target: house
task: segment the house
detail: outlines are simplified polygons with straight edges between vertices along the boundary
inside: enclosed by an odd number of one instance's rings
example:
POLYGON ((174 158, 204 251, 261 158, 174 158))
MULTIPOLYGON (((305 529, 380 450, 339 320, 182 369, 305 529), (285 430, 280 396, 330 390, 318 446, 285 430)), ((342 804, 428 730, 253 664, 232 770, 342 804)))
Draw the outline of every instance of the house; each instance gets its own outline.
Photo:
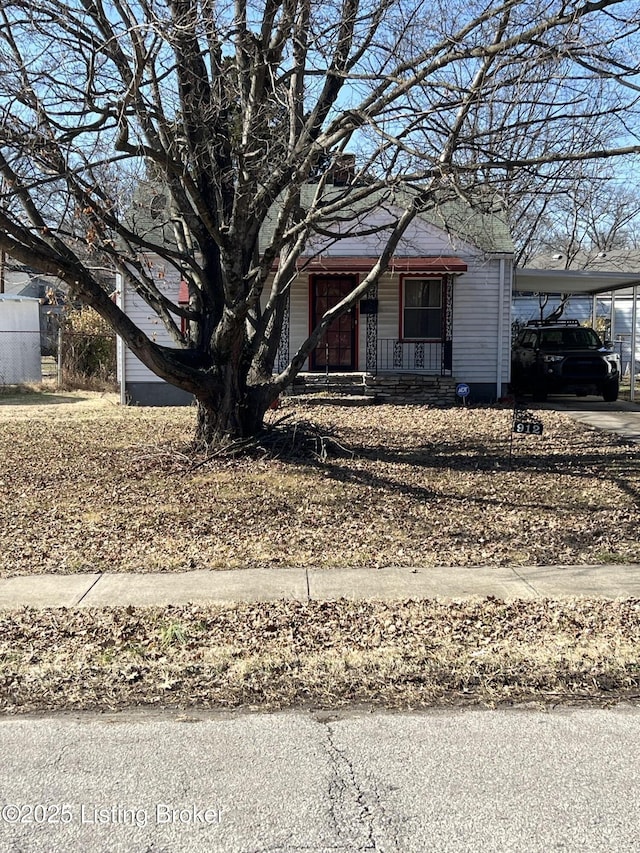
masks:
MULTIPOLYGON (((359 377, 366 392, 384 399, 454 403, 456 382, 468 384, 472 401, 496 400, 507 392, 510 364, 510 315, 513 269, 513 245, 503 220, 495 213, 483 212, 457 200, 417 217, 404 235, 385 274, 356 307, 335 322, 302 368, 305 375, 347 374, 359 377)), ((372 268, 385 241, 385 232, 397 213, 388 201, 353 214, 360 227, 354 229, 352 220, 334 224, 343 231, 339 240, 321 237, 310 244, 291 291, 276 368, 283 369, 324 312, 343 298, 372 268)), ((120 343, 117 357, 122 400, 147 405, 178 404, 191 398, 163 382, 144 366, 120 343)), ((160 320, 123 280, 117 282, 118 303, 150 337, 160 343, 172 344, 160 320)), ((160 289, 175 302, 179 299, 179 272, 166 268, 159 258, 149 254, 148 259, 160 289)), ((260 240, 268 239, 270 226, 267 221, 260 240)))

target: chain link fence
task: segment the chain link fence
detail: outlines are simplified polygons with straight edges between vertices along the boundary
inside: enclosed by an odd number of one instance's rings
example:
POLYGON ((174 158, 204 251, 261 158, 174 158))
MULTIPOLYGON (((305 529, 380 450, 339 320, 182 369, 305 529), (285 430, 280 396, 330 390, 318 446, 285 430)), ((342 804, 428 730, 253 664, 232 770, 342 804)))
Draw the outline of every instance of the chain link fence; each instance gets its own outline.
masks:
POLYGON ((116 336, 75 332, 59 329, 54 347, 49 346, 43 351, 39 332, 27 331, 0 331, 0 386, 38 384, 45 380, 54 380, 57 385, 69 389, 96 390, 112 390, 117 383, 116 352, 116 336))
POLYGON ((102 318, 89 308, 81 309, 64 308, 59 305, 44 304, 35 299, 9 295, 0 295, 0 386, 12 386, 40 384, 44 379, 66 390, 115 390, 117 381, 116 336, 102 318))

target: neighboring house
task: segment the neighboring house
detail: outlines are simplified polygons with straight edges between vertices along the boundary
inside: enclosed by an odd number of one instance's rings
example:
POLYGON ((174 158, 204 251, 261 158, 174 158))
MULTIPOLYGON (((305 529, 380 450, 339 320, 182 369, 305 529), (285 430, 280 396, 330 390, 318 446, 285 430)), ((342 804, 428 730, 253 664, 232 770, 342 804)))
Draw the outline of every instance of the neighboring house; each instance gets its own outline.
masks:
MULTIPOLYGON (((473 402, 495 400, 507 393, 510 364, 510 311, 512 291, 513 245, 503 220, 495 214, 482 213, 459 201, 417 218, 403 238, 387 271, 354 309, 333 324, 302 370, 314 374, 360 374, 369 391, 385 398, 406 398, 455 402, 455 382, 469 384, 473 402)), ((384 224, 392 222, 394 211, 380 204, 364 216, 364 229, 369 236, 346 236, 337 241, 319 240, 309 246, 292 292, 275 369, 282 369, 326 310, 343 298, 376 262, 384 240, 384 224)), ((118 364, 123 400, 145 404, 174 404, 186 401, 187 395, 163 382, 137 360, 121 343, 119 347, 118 364)), ((148 335, 161 343, 172 343, 158 316, 120 280, 117 284, 118 303, 148 335)), ((171 299, 178 300, 179 282, 177 273, 165 268, 158 258, 148 257, 157 274, 158 284, 171 299)), ((263 237, 268 236, 268 222, 263 237)))
POLYGON ((580 250, 569 255, 551 251, 532 257, 526 266, 530 269, 549 270, 588 271, 594 273, 621 273, 626 274, 640 271, 640 250, 628 248, 620 248, 607 251, 594 250, 590 251, 580 250))
POLYGON ((66 287, 62 281, 54 276, 44 275, 28 267, 9 259, 5 264, 3 280, 5 294, 39 299, 44 303, 64 300, 66 292, 66 287))
POLYGON ((30 268, 9 259, 5 264, 3 275, 4 292, 8 295, 37 299, 40 305, 41 350, 43 354, 50 354, 55 350, 57 334, 61 316, 64 310, 63 306, 66 298, 66 288, 62 282, 55 277, 40 274, 30 268))

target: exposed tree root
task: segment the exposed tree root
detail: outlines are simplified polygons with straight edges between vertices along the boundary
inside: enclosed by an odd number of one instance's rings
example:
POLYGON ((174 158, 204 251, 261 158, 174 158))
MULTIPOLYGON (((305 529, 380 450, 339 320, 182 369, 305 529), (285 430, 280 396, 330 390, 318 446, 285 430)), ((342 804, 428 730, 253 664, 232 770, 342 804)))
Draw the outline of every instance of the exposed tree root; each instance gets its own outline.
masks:
POLYGON ((281 417, 258 434, 250 438, 234 440, 220 446, 203 448, 194 446, 190 449, 197 454, 193 459, 191 469, 204 466, 212 459, 233 458, 241 456, 298 461, 324 462, 329 458, 354 457, 354 451, 341 444, 336 438, 337 430, 333 428, 321 427, 307 420, 292 421, 293 412, 281 417))

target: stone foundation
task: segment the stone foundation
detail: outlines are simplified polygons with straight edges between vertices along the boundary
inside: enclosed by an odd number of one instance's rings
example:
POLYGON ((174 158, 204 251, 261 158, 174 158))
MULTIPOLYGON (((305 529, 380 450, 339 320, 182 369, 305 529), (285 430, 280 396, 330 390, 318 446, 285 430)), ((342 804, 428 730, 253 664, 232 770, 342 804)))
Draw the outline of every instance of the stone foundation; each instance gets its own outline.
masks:
POLYGON ((314 395, 323 401, 328 397, 347 400, 350 396, 355 404, 356 399, 361 400, 363 404, 379 403, 408 404, 426 404, 436 406, 449 406, 456 403, 455 391, 456 380, 450 377, 412 373, 372 374, 353 373, 349 374, 307 374, 299 375, 287 395, 314 395))
POLYGON ((456 380, 451 377, 405 373, 400 374, 390 374, 366 375, 365 380, 365 394, 374 396, 379 403, 409 404, 427 404, 437 406, 450 406, 456 402, 455 392, 456 380))

